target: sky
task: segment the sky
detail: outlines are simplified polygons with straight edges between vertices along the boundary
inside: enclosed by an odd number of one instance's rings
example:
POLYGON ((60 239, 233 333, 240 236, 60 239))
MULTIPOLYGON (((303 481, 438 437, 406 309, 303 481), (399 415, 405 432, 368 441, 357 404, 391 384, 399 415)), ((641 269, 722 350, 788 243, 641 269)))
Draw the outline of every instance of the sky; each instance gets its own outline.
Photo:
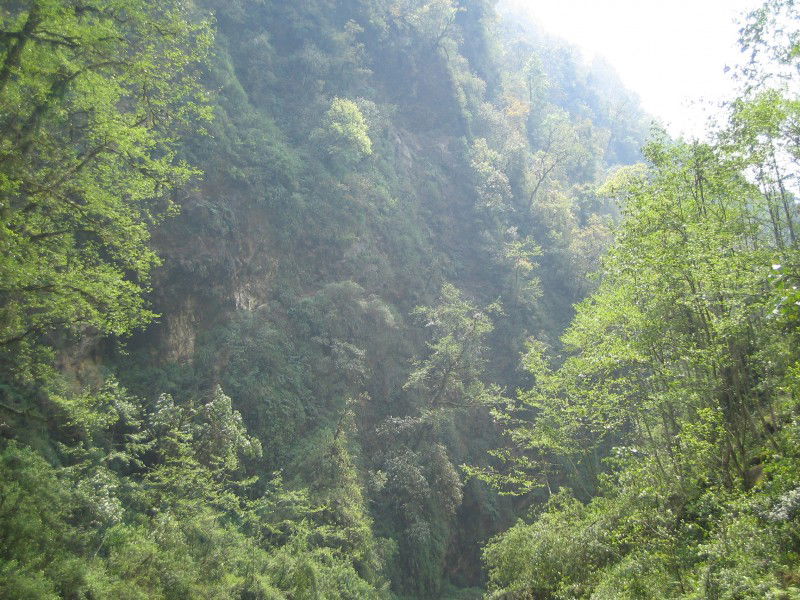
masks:
POLYGON ((510 0, 510 4, 524 6, 544 30, 580 47, 587 61, 598 55, 604 58, 616 69, 625 85, 640 96, 644 109, 663 122, 671 134, 692 137, 702 137, 708 115, 717 112, 712 107, 731 97, 735 89, 729 75, 724 72, 726 64, 732 66, 742 61, 738 46, 738 17, 762 4, 762 0, 510 0))

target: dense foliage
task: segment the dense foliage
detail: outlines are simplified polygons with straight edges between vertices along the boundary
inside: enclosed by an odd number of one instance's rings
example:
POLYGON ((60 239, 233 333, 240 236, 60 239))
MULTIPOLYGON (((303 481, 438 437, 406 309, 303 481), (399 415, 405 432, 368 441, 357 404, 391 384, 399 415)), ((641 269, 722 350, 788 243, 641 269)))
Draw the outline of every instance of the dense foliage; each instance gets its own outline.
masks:
POLYGON ((745 91, 730 107, 730 123, 709 144, 675 142, 658 133, 644 149, 647 120, 607 64, 584 64, 575 50, 545 35, 523 15, 490 0, 169 0, 13 0, 0 7, 0 594, 10 598, 479 598, 487 585, 495 598, 793 597, 798 594, 798 324, 797 99, 791 94, 798 58, 794 2, 771 0, 741 30, 750 61, 739 73, 745 91))
POLYGON ((141 299, 153 267, 159 262, 149 244, 149 227, 170 211, 170 191, 191 177, 193 170, 177 158, 174 136, 184 127, 207 115, 194 67, 208 52, 211 41, 207 22, 189 23, 179 3, 166 2, 148 10, 135 1, 77 3, 41 1, 0 11, 3 45, 0 67, 0 162, 0 193, 3 197, 0 344, 5 352, 13 345, 12 368, 23 369, 19 354, 28 350, 32 340, 57 328, 78 331, 89 326, 104 333, 123 334, 153 318, 141 299))
POLYGON ((622 221, 603 266, 600 287, 577 307, 577 315, 563 337, 565 356, 554 362, 544 343, 532 339, 525 361, 537 384, 513 401, 496 404, 495 415, 505 425, 510 446, 496 453, 511 468, 484 472, 485 478, 518 491, 545 484, 553 494, 545 507, 489 544, 485 550, 494 596, 573 598, 789 598, 800 596, 796 510, 800 395, 796 292, 798 259, 796 177, 800 149, 796 140, 797 106, 790 89, 765 74, 760 63, 764 52, 785 57, 779 69, 797 72, 796 36, 787 50, 773 29, 799 17, 791 4, 772 2, 752 15, 742 37, 753 58, 744 71, 745 94, 730 105, 730 122, 710 144, 654 140, 644 149, 648 164, 618 170, 599 191, 617 198, 623 208, 622 221), (565 480, 574 492, 554 488, 565 480))

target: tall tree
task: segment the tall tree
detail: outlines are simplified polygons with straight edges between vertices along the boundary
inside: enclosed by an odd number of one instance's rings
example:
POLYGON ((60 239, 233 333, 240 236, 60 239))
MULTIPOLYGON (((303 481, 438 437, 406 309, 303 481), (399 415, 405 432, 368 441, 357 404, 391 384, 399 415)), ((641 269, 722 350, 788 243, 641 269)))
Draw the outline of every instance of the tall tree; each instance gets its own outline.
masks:
POLYGON ((213 42, 208 20, 200 20, 180 0, 152 3, 135 0, 30 0, 12 3, 0 12, 0 212, 0 346, 19 355, 33 337, 60 328, 79 330, 93 328, 110 334, 124 334, 154 317, 142 300, 151 269, 159 260, 148 244, 151 227, 175 208, 171 192, 197 172, 176 155, 176 137, 187 125, 210 117, 198 79, 198 68, 213 42))

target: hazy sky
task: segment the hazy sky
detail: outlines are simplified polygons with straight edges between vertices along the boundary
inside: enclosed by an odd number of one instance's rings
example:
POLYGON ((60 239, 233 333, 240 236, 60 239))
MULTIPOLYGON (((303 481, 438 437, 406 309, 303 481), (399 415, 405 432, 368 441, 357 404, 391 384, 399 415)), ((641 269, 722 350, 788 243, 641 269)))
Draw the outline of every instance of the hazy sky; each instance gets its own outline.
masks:
POLYGON ((589 61, 596 54, 603 56, 615 67, 626 86, 639 94, 645 109, 662 120, 673 134, 701 134, 706 110, 695 102, 701 98, 717 102, 729 97, 733 89, 729 76, 724 73, 724 67, 739 62, 737 17, 761 5, 762 0, 510 0, 511 4, 525 6, 545 30, 581 47, 589 61))

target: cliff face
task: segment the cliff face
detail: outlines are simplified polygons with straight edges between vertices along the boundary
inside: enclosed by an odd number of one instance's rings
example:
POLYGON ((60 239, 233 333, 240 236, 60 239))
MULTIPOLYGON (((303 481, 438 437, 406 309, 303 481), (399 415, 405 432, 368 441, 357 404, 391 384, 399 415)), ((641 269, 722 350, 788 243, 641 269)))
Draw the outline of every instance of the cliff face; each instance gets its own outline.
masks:
POLYGON ((252 467, 263 473, 281 470, 292 485, 309 487, 317 500, 345 503, 331 509, 338 520, 365 519, 395 590, 418 597, 437 596, 447 585, 480 586, 479 545, 511 521, 515 507, 476 482, 463 484, 459 464, 483 464, 497 434, 486 409, 474 405, 445 412, 433 423, 422 422, 430 397, 407 383, 413 362, 430 356, 435 336, 413 309, 437 304, 444 282, 450 282, 478 307, 499 299, 504 311, 496 315, 478 379, 511 389, 523 383, 516 367, 527 335, 555 338, 575 301, 588 289, 585 277, 608 237, 607 222, 615 212, 591 191, 610 166, 637 158, 632 148, 642 139, 641 115, 635 107, 623 115, 604 94, 610 89, 568 49, 508 15, 500 23, 490 0, 417 0, 272 2, 203 0, 200 8, 214 14, 218 28, 216 53, 206 83, 215 103, 215 118, 208 131, 187 142, 184 154, 205 173, 180 197, 181 213, 156 232, 155 241, 164 260, 151 297, 160 321, 130 340, 128 355, 114 359, 119 379, 143 398, 167 392, 188 399, 221 386, 265 450, 252 467), (314 455, 326 440, 343 440, 348 454, 345 471, 331 479, 314 455), (336 490, 357 495, 346 502, 336 490))

